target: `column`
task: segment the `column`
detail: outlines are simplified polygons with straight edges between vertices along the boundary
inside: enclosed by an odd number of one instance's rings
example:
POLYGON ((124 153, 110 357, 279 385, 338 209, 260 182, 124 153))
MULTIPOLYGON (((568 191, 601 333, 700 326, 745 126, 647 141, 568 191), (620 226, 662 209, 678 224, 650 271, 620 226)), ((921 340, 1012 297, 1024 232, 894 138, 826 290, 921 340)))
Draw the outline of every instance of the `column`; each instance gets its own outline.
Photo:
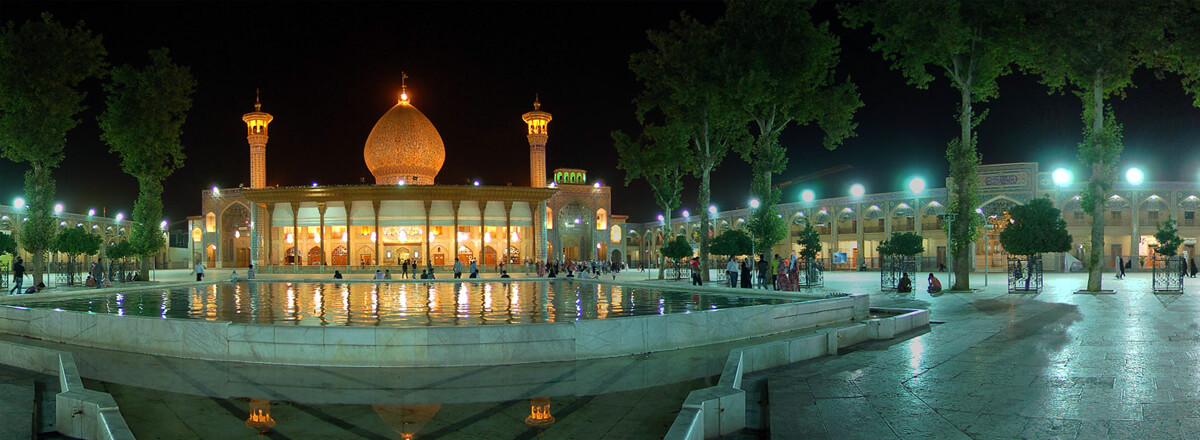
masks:
POLYGON ((274 266, 273 253, 272 220, 272 215, 271 210, 264 205, 262 208, 263 210, 263 218, 265 222, 257 225, 257 227, 265 228, 266 232, 266 241, 267 255, 264 266, 274 266))
POLYGON ((451 200, 451 205, 453 221, 453 248, 451 251, 451 256, 454 261, 458 261, 458 248, 461 246, 458 238, 459 226, 457 212, 459 207, 458 205, 461 201, 456 202, 451 200))
POLYGON ((829 211, 832 212, 830 224, 831 244, 828 248, 828 252, 830 257, 829 264, 831 265, 827 268, 830 270, 834 269, 833 258, 834 253, 838 252, 839 240, 839 223, 840 211, 837 211, 835 207, 829 211))
POLYGON ((485 262, 484 256, 486 244, 484 240, 485 226, 485 220, 484 215, 486 211, 486 201, 476 201, 480 214, 480 221, 479 252, 476 258, 477 266, 482 273, 485 262))
POLYGON ((548 231, 545 222, 546 201, 538 202, 537 208, 533 212, 532 220, 536 231, 533 235, 534 243, 535 260, 548 261, 548 258, 545 246, 548 231))
POLYGON ((325 215, 327 206, 326 202, 318 202, 317 204, 319 215, 319 231, 320 236, 319 245, 321 253, 321 257, 320 266, 323 268, 326 262, 326 248, 325 244, 327 235, 325 229, 325 215))
POLYGON ((884 220, 884 241, 890 238, 892 230, 893 216, 892 207, 890 203, 885 205, 884 214, 885 215, 884 220))
MULTIPOLYGON (((423 200, 423 204, 425 215, 425 225, 423 241, 425 242, 425 253, 424 255, 428 265, 431 266, 432 262, 431 247, 430 239, 431 233, 431 220, 430 218, 431 200, 423 200)), ((419 259, 417 259, 417 263, 419 264, 419 259)))
POLYGON ((509 262, 508 253, 511 248, 511 209, 513 202, 509 201, 504 203, 506 221, 505 226, 505 240, 506 246, 503 252, 500 253, 503 262, 507 265, 509 262))
MULTIPOLYGON (((1131 231, 1130 246, 1129 250, 1125 252, 1128 257, 1127 260, 1132 260, 1132 267, 1139 268, 1142 266, 1137 258, 1140 251, 1139 245, 1140 243, 1140 217, 1139 213, 1140 203, 1136 189, 1130 193, 1132 197, 1130 201, 1131 207, 1131 231)), ((1120 268, 1115 268, 1118 272, 1120 268)))
POLYGON ((379 234, 379 200, 371 200, 372 211, 374 211, 374 224, 376 224, 376 229, 373 234, 377 236, 374 242, 376 242, 376 255, 374 255, 374 263, 376 263, 376 269, 379 270, 379 243, 383 238, 383 234, 379 234))
POLYGON ((380 244, 382 236, 379 226, 379 212, 381 203, 378 199, 371 202, 373 206, 374 230, 375 237, 374 244, 374 262, 377 270, 380 264, 380 244))
POLYGON ((351 228, 351 216, 353 201, 345 201, 344 204, 346 214, 345 225, 346 225, 345 230, 346 237, 345 244, 347 250, 346 269, 348 272, 352 264, 352 257, 355 256, 354 248, 351 244, 351 240, 354 234, 351 228))
POLYGON ((300 245, 299 247, 300 235, 298 229, 298 218, 299 202, 291 202, 292 215, 293 219, 293 238, 292 247, 294 252, 294 256, 292 264, 294 272, 298 270, 298 261, 301 254, 300 245))
POLYGON ((260 235, 257 227, 259 219, 259 204, 251 202, 249 203, 250 219, 250 229, 249 233, 250 247, 250 264, 253 265, 257 263, 259 259, 260 245, 259 246, 260 235))
POLYGON ((865 262, 866 254, 864 235, 864 230, 865 214, 862 210, 862 206, 861 203, 858 207, 856 214, 857 222, 857 235, 858 257, 856 260, 856 266, 855 270, 857 270, 857 266, 861 265, 865 262))
POLYGON ((915 201, 914 218, 914 226, 915 232, 918 236, 922 234, 922 224, 923 220, 919 198, 915 201))

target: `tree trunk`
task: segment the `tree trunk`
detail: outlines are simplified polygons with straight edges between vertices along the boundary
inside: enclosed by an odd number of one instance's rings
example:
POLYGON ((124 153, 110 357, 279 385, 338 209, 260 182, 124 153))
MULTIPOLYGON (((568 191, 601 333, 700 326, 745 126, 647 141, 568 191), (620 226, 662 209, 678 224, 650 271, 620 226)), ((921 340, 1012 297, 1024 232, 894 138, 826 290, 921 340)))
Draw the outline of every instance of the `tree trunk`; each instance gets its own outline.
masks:
MULTIPOLYGON (((1091 183, 1094 203, 1092 207, 1091 244, 1089 255, 1087 291, 1101 291, 1102 285, 1102 276, 1104 237, 1104 212, 1107 200, 1104 194, 1102 176, 1105 165, 1097 159, 1103 155, 1098 154, 1104 146, 1094 142, 1091 148, 1096 149, 1091 167, 1092 176, 1091 183)), ((1092 132, 1094 137, 1098 137, 1103 129, 1103 80, 1101 72, 1097 69, 1093 85, 1093 123, 1092 132)))
POLYGON ((44 282, 43 276, 45 272, 45 251, 37 251, 32 253, 33 262, 32 260, 32 285, 35 286, 44 282))
POLYGON ((150 269, 153 265, 154 255, 145 255, 139 257, 139 279, 142 281, 147 281, 150 279, 149 276, 150 269))
POLYGON ((701 231, 699 235, 700 248, 699 252, 702 280, 706 282, 710 281, 709 260, 709 239, 708 235, 709 215, 707 207, 710 203, 711 190, 710 186, 711 182, 711 166, 706 166, 702 172, 701 186, 699 193, 699 199, 701 215, 701 231))
POLYGON ((973 153, 971 134, 972 122, 972 92, 969 83, 962 85, 960 117, 961 136, 956 157, 951 165, 951 172, 955 187, 955 198, 954 211, 957 215, 956 222, 951 223, 952 233, 950 239, 950 247, 954 254, 954 266, 955 280, 952 290, 970 290, 971 256, 969 251, 971 234, 970 227, 972 216, 976 215, 971 198, 971 186, 968 179, 977 179, 976 173, 968 173, 962 169, 965 160, 974 160, 966 158, 968 153, 973 153), (953 228, 953 223, 962 225, 958 228, 953 228))
MULTIPOLYGON (((658 280, 664 280, 665 264, 666 260, 664 255, 661 250, 664 245, 664 242, 658 242, 659 249, 658 256, 659 265, 658 263, 658 280)), ((671 208, 663 205, 663 209, 666 214, 664 216, 664 226, 667 233, 663 235, 665 236, 664 240, 669 240, 671 237, 671 222, 670 220, 671 208)))

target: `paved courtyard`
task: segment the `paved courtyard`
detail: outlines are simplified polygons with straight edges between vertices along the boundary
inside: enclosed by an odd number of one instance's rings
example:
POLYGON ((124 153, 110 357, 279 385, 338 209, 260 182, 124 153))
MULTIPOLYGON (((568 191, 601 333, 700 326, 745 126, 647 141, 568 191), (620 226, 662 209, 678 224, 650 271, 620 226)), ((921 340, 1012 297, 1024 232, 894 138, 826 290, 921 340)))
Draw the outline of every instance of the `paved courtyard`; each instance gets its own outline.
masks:
MULTIPOLYGON (((923 291, 907 295, 878 293, 878 272, 830 275, 830 290, 873 291, 871 305, 928 308, 934 323, 927 333, 902 335, 895 340, 867 343, 844 350, 843 354, 756 373, 745 378, 751 391, 765 391, 764 424, 770 427, 771 438, 870 438, 990 439, 1011 438, 1128 438, 1133 439, 1200 438, 1200 279, 1186 279, 1187 295, 1152 295, 1149 274, 1131 274, 1123 281, 1106 274, 1104 286, 1117 292, 1108 296, 1072 294, 1085 283, 1086 274, 1046 274, 1046 290, 1039 295, 1005 293, 1002 275, 992 274, 991 286, 974 293, 947 293, 933 296, 923 291)), ((982 288, 981 273, 972 280, 982 288)))

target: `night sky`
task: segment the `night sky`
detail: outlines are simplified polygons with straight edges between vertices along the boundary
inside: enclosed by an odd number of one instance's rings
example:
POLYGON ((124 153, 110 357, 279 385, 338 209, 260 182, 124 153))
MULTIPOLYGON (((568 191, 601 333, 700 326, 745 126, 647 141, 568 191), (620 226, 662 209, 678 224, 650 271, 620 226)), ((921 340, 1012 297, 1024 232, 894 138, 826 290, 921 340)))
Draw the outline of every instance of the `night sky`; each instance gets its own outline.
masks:
MULTIPOLYGON (((628 68, 629 54, 647 49, 646 29, 662 29, 683 10, 710 23, 723 12, 721 3, 321 3, 247 2, 29 3, 6 1, 0 5, 0 20, 23 22, 47 10, 65 25, 84 20, 88 28, 102 36, 111 64, 145 65, 150 48, 168 47, 176 63, 190 67, 199 84, 182 138, 189 159, 165 182, 166 216, 174 224, 200 212, 200 190, 213 186, 232 187, 249 183, 248 151, 242 114, 253 110, 255 88, 262 88, 263 110, 275 116, 267 149, 267 185, 348 184, 373 181, 361 157, 364 141, 377 119, 396 102, 402 70, 407 73, 412 103, 431 119, 443 137, 448 158, 436 180, 442 184, 461 184, 477 178, 488 185, 528 185, 528 146, 521 114, 531 109, 534 93, 540 93, 543 111, 552 112, 546 166, 586 168, 590 178, 613 186, 613 213, 630 215, 630 222, 650 221, 658 211, 645 183, 625 184, 609 134, 616 129, 637 133, 632 101, 641 89, 628 68)), ((958 131, 953 117, 959 96, 942 77, 926 91, 913 89, 868 47, 873 38, 865 31, 847 31, 834 16, 834 3, 820 3, 816 11, 842 38, 842 74, 857 82, 865 107, 857 113, 858 135, 833 152, 822 149, 819 130, 809 127, 788 129, 782 140, 789 149, 790 165, 779 181, 845 163, 854 168, 785 190, 785 201, 797 200, 801 188, 815 188, 819 197, 843 196, 852 182, 865 183, 868 192, 900 191, 908 177, 921 174, 934 187, 943 187, 947 171, 943 148, 958 131)), ((1073 95, 1051 95, 1033 78, 1016 74, 1001 81, 1000 98, 979 107, 991 109, 978 131, 984 163, 1037 161, 1045 171, 1062 165, 1077 169, 1075 154, 1082 127, 1079 100, 1073 95)), ((1142 71, 1124 100, 1113 101, 1119 121, 1125 125, 1124 163, 1145 168, 1148 180, 1200 180, 1200 113, 1172 75, 1157 81, 1152 72, 1142 71)), ((89 94, 80 125, 69 133, 65 160, 56 174, 59 198, 70 212, 86 212, 89 207, 130 213, 136 193, 136 181, 119 170, 118 160, 99 139, 96 117, 105 105, 99 79, 83 84, 89 94)), ((745 206, 750 184, 749 167, 734 154, 714 174, 713 200, 722 210, 745 206)), ((0 159, 0 200, 7 205, 22 192, 24 166, 0 159)), ((696 211, 696 179, 689 179, 683 207, 696 211)))

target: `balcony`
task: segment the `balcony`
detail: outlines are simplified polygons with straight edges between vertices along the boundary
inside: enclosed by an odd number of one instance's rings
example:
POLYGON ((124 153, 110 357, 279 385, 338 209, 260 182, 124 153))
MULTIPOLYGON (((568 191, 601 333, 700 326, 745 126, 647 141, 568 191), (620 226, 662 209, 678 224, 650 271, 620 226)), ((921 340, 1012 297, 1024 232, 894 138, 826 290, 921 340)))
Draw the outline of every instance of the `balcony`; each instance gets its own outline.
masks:
POLYGON ((857 232, 856 227, 852 225, 845 226, 838 226, 838 234, 856 234, 857 232))
POLYGON ((880 233, 884 232, 884 226, 880 225, 864 225, 864 233, 880 233))

